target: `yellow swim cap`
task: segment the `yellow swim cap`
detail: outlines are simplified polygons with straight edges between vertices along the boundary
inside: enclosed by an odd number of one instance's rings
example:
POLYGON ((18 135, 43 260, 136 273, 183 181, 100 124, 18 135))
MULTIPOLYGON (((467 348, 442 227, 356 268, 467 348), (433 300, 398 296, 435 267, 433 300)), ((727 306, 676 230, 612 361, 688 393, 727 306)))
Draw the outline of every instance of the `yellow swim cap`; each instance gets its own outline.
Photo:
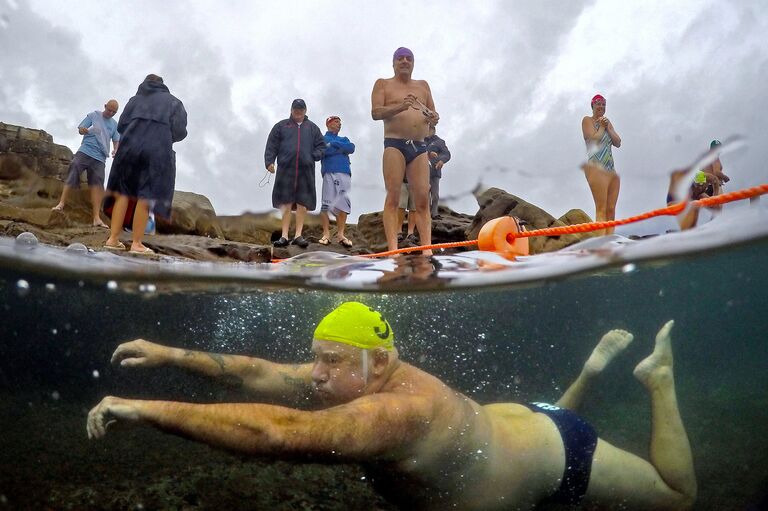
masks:
POLYGON ((335 309, 321 320, 314 333, 315 339, 342 343, 363 349, 383 348, 391 351, 394 347, 394 334, 389 324, 380 313, 359 302, 345 302, 335 309))
POLYGON ((694 182, 697 184, 705 184, 707 180, 706 181, 706 176, 704 172, 700 171, 697 171, 694 177, 694 182))

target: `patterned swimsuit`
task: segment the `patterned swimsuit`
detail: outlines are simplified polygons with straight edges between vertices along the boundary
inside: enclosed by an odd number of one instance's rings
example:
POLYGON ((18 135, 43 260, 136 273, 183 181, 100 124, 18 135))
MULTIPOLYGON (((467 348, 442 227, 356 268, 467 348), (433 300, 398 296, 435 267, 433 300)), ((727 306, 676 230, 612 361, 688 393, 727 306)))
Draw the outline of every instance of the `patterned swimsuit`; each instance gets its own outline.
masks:
MULTIPOLYGON (((591 142, 587 142, 588 160, 599 164, 607 170, 615 172, 614 163, 611 149, 612 145, 612 140, 606 129, 601 139, 597 144, 591 142)), ((598 130, 600 125, 599 122, 595 122, 593 125, 596 130, 598 130)))

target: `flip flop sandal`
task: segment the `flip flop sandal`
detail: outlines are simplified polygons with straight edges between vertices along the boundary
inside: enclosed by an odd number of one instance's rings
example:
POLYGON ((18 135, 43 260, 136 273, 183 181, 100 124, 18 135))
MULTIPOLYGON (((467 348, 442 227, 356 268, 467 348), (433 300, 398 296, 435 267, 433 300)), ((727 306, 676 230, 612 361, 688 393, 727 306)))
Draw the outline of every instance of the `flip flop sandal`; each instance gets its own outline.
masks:
POLYGON ((126 247, 123 243, 118 241, 116 245, 109 245, 105 243, 103 246, 104 249, 111 251, 125 251, 126 247))
POLYGON ((345 237, 338 240, 338 243, 347 248, 351 248, 353 245, 353 243, 347 238, 345 237))
POLYGON ((129 250, 128 253, 133 254, 145 256, 143 255, 154 255, 155 253, 156 252, 146 246, 143 250, 129 250))
POLYGON ((319 244, 324 245, 326 246, 330 244, 330 242, 331 242, 329 238, 325 236, 322 236, 318 241, 319 244))

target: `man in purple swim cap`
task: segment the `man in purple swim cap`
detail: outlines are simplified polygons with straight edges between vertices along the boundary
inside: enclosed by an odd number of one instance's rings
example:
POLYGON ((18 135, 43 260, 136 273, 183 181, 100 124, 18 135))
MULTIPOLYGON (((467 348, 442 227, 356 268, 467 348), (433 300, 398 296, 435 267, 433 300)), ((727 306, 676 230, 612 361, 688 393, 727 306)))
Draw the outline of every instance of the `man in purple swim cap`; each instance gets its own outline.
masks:
MULTIPOLYGON (((402 224, 398 226, 398 210, 402 183, 406 178, 415 208, 409 214, 414 214, 422 245, 431 245, 431 220, 429 212, 429 168, 424 139, 429 133, 429 127, 437 124, 439 116, 436 112, 429 84, 423 80, 413 80, 414 54, 410 49, 401 46, 393 54, 394 77, 385 79, 381 78, 375 82, 372 93, 372 119, 384 121, 384 141, 383 170, 386 192, 383 215, 384 228, 389 250, 397 249, 397 234, 402 228, 402 224)), ((432 251, 424 251, 428 256, 432 251)))

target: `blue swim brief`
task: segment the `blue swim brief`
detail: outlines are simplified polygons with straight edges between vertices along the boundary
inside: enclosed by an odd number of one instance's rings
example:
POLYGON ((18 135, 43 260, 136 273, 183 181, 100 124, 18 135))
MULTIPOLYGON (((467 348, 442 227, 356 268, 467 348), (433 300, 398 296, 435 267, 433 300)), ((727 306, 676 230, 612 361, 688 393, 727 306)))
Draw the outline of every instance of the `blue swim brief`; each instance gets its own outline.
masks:
POLYGON ((408 164, 420 155, 426 152, 427 146, 424 141, 409 140, 393 138, 384 138, 384 148, 392 147, 399 150, 404 157, 406 165, 408 164))
POLYGON ((598 438, 595 429, 586 421, 570 410, 544 403, 535 402, 527 405, 532 411, 545 414, 555 423, 561 435, 565 451, 565 468, 560 486, 557 491, 545 500, 550 502, 573 504, 578 504, 586 493, 588 487, 593 457, 598 438))

